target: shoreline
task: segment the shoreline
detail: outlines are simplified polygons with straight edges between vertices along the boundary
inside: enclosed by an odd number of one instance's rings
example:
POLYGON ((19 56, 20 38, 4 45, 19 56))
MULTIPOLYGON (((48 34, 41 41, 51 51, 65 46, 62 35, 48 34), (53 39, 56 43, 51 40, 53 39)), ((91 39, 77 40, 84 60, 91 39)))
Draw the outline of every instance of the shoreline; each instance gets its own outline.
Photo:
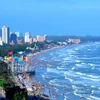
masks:
POLYGON ((72 46, 79 45, 81 44, 69 44, 71 45, 59 46, 58 46, 50 48, 43 50, 39 51, 41 52, 37 52, 33 53, 30 57, 29 55, 29 60, 33 59, 32 58, 37 56, 41 54, 49 51, 52 50, 58 49, 63 47, 67 47, 72 46))
MULTIPOLYGON (((54 47, 46 50, 41 50, 40 52, 36 52, 32 54, 32 58, 33 56, 35 57, 43 53, 50 51, 50 50, 58 49, 63 47, 68 47, 68 46, 75 46, 75 45, 67 45, 67 46, 57 46, 57 47, 54 47)), ((34 59, 30 59, 30 60, 34 60, 34 59)), ((78 45, 81 45, 81 44, 78 44, 78 45)), ((39 83, 36 84, 39 85, 39 83)), ((77 46, 77 45, 76 45, 77 46)), ((21 72, 22 73, 22 72, 21 72)), ((34 76, 33 77, 34 77, 34 76)), ((34 80, 34 79, 33 79, 34 80)), ((30 82, 29 83, 30 83, 30 82)), ((52 100, 52 99, 51 100, 52 100)))
MULTIPOLYGON (((47 96, 49 96, 49 98, 51 98, 50 100, 52 100, 52 97, 51 94, 49 93, 51 91, 47 88, 48 87, 48 85, 45 85, 45 86, 43 84, 40 84, 40 83, 33 83, 36 84, 34 85, 35 86, 35 88, 38 91, 38 93, 41 93, 41 89, 44 88, 45 91, 48 91, 46 93, 47 96), (36 86, 35 85, 36 85, 36 86)), ((56 46, 57 47, 49 48, 50 49, 42 50, 39 52, 34 53, 32 56, 31 56, 29 61, 35 60, 31 58, 37 57, 38 55, 40 55, 51 50, 55 50, 55 49, 58 49, 66 46, 56 46)), ((43 94, 45 94, 45 92, 42 92, 43 94)), ((36 93, 37 95, 39 95, 36 93)), ((34 77, 34 76, 33 76, 34 77)), ((33 80, 34 80, 34 79, 33 80)), ((54 100, 54 99, 53 100, 54 100)))
MULTIPOLYGON (((76 45, 74 44, 75 45, 70 45, 62 46, 58 46, 44 50, 42 50, 39 52, 34 53, 31 57, 30 55, 30 60, 29 61, 35 60, 31 58, 37 57, 37 56, 42 54, 43 53, 48 52, 48 51, 57 49, 65 47, 74 46, 76 45)), ((43 86, 43 88, 47 91, 48 91, 48 95, 50 99, 51 97, 52 99, 53 95, 52 96, 49 94, 50 90, 49 91, 47 87, 48 86, 43 86)), ((39 83, 36 83, 36 84, 40 89, 41 87, 39 83)), ((40 92, 41 89, 38 91, 40 92)), ((50 100, 52 100, 51 98, 50 100)), ((78 45, 79 45, 79 44, 78 43, 78 45)), ((34 79, 33 78, 33 80, 34 80, 34 79)), ((42 85, 42 84, 41 83, 41 85, 42 85)), ((36 87, 35 86, 35 88, 36 88, 36 87)), ((43 93, 44 93, 44 92, 43 91, 43 93)), ((56 94, 55 93, 55 95, 56 95, 56 94)), ((55 96, 55 98, 56 98, 56 97, 55 96)), ((53 98, 53 100, 54 100, 54 99, 53 98)))
POLYGON ((74 46, 77 45, 82 45, 80 44, 69 44, 69 45, 57 46, 53 47, 43 50, 39 51, 41 52, 36 52, 32 54, 33 55, 28 57, 31 57, 37 56, 43 53, 47 52, 51 50, 58 49, 64 47, 74 46))
MULTIPOLYGON (((27 84, 30 84, 30 82, 27 82, 24 80, 24 77, 21 77, 19 78, 18 76, 18 80, 20 80, 19 83, 18 82, 15 82, 15 84, 17 83, 19 86, 22 86, 24 84, 25 86, 24 88, 27 90, 28 93, 31 93, 29 92, 31 90, 32 93, 34 97, 34 95, 37 96, 41 94, 46 94, 44 92, 41 92, 41 90, 42 88, 45 88, 45 90, 47 90, 48 91, 48 88, 45 87, 45 86, 42 86, 42 84, 39 83, 34 83, 34 85, 32 85, 32 82, 31 85, 29 87, 27 87, 27 84), (36 93, 33 91, 36 90, 36 93), (20 79, 20 78, 22 78, 20 79), (23 81, 23 82, 22 81, 23 81), (29 90, 29 91, 28 90, 29 90)), ((30 62, 35 59, 32 59, 32 58, 37 56, 41 54, 50 51, 50 50, 58 49, 63 47, 65 47, 65 46, 56 46, 56 47, 49 48, 50 49, 42 50, 40 52, 36 52, 32 54, 31 56, 29 56, 29 62, 30 62)), ((23 74, 27 74, 28 73, 20 72, 23 75, 23 74)), ((51 98, 51 96, 49 95, 49 92, 47 96, 49 96, 49 98, 51 98)), ((69 46, 69 45, 66 45, 66 46, 69 46)), ((26 77, 27 78, 27 76, 26 77)), ((72 46, 72 45, 71 46, 72 46)), ((30 66, 29 66, 30 67, 30 66)), ((19 74, 18 75, 19 75, 19 74)), ((29 74, 28 75, 29 75, 29 74)), ((34 75, 33 76, 34 76, 34 75)), ((14 80, 15 80, 15 79, 14 80)), ((44 99, 45 100, 45 99, 44 99)))
MULTIPOLYGON (((50 99, 52 97, 50 96, 48 88, 45 87, 43 84, 40 84, 40 83, 34 83, 34 84, 31 83, 29 81, 27 84, 29 83, 30 84, 30 87, 27 87, 27 85, 25 85, 25 87, 27 90, 33 91, 33 93, 32 92, 28 92, 28 94, 31 94, 32 95, 33 94, 33 95, 36 95, 37 96, 39 95, 41 97, 43 93, 45 96, 49 96, 49 98, 47 99, 46 100, 52 100, 50 99), (42 89, 44 88, 44 90, 48 91, 48 93, 46 94, 44 92, 41 92, 42 89), (31 93, 32 93, 32 94, 31 93), (48 95, 47 94, 48 94, 48 95)), ((29 56, 29 60, 28 61, 31 62, 32 60, 35 60, 31 58, 36 57, 41 54, 50 51, 50 50, 58 49, 64 47, 64 46, 56 46, 57 47, 49 48, 50 49, 42 50, 39 52, 35 52, 32 56, 29 56)), ((21 77, 21 79, 24 81, 24 83, 26 83, 26 81, 24 80, 24 78, 21 77)), ((21 81, 20 81, 20 84, 23 84, 23 83, 21 83, 21 81)), ((43 100, 45 100, 45 97, 44 98, 43 100)), ((27 73, 28 75, 30 75, 27 73)), ((23 72, 22 72, 23 75, 23 72)), ((34 77, 34 74, 33 77, 34 77)), ((27 79, 27 76, 26 76, 27 79)), ((36 72, 35 73, 36 73, 36 72)), ((34 80, 34 79, 33 80, 34 80)))
MULTIPOLYGON (((58 49, 66 46, 56 46, 54 47, 49 48, 47 49, 39 51, 41 52, 37 52, 33 53, 30 57, 29 55, 29 61, 30 63, 33 59, 32 58, 37 56, 43 53, 47 52, 51 50, 58 49)), ((30 86, 34 88, 32 89, 39 88, 39 90, 36 89, 39 93, 40 91, 42 87, 42 85, 41 87, 39 83, 38 83, 33 86, 30 86), (35 86, 36 85, 38 86, 35 86)), ((23 84, 20 80, 19 82, 15 82, 15 84, 18 83, 16 84, 22 87, 23 84)), ((26 83, 23 77, 22 76, 22 81, 24 81, 24 83, 26 83)), ((25 84, 23 85, 25 85, 25 89, 27 89, 27 85, 25 84)), ((34 93, 35 95, 39 95, 40 94, 34 93)), ((19 73, 23 74, 25 73, 21 72, 19 73)), ((47 90, 48 90, 45 86, 44 88, 47 90)), ((68 46, 70 45, 65 45, 68 46)), ((72 46, 72 45, 71 44, 71 46, 72 46)), ((30 66, 29 65, 29 67, 30 67, 30 66)), ((29 74, 28 73, 28 75, 29 75, 29 74)), ((26 77, 27 77, 27 76, 26 75, 26 77)), ((19 78, 18 79, 19 81, 19 78)), ((15 80, 15 79, 14 78, 14 80, 15 80)), ((50 95, 49 96, 50 98, 50 95)), ((45 100, 45 99, 44 98, 44 100, 45 100)))
POLYGON ((40 52, 36 52, 32 54, 34 55, 30 56, 28 57, 31 57, 37 56, 43 53, 47 52, 51 50, 58 49, 63 47, 65 46, 57 46, 55 47, 49 48, 45 50, 41 50, 40 52))

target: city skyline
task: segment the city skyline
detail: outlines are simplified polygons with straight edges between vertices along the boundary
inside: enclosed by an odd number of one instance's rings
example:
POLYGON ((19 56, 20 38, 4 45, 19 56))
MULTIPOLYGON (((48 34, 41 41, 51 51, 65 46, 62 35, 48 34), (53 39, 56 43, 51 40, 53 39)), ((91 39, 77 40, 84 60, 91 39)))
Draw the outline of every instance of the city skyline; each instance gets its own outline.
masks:
POLYGON ((79 35, 77 36, 84 35, 100 35, 100 28, 99 30, 100 22, 100 13, 99 15, 100 7, 100 1, 98 0, 83 0, 67 0, 69 1, 61 0, 42 0, 44 1, 36 0, 19 0, 15 1, 11 0, 2 0, 0 4, 0 9, 4 9, 2 10, 0 10, 0 15, 1 13, 0 20, 0 27, 2 27, 4 25, 11 27, 11 31, 19 31, 22 33, 24 33, 28 31, 34 35, 41 35, 45 34, 50 35, 79 35), (8 6, 9 4, 9 8, 8 6))
POLYGON ((28 43, 39 42, 43 42, 47 39, 46 38, 47 35, 42 36, 38 35, 34 37, 33 35, 32 37, 30 32, 25 32, 24 35, 24 41, 20 34, 20 32, 12 32, 10 31, 10 27, 4 26, 3 26, 0 32, 1 36, 0 37, 0 45, 4 46, 2 45, 7 44, 11 44, 12 45, 17 44, 28 43), (22 42, 23 41, 25 42, 22 42))

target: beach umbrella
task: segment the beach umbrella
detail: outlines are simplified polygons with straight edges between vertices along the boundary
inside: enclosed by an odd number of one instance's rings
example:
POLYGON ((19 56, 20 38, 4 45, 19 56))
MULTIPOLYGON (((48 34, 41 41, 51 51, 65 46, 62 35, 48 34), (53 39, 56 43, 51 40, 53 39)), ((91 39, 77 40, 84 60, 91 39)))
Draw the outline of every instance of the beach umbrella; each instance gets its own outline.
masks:
POLYGON ((7 55, 12 55, 14 53, 11 51, 7 53, 9 54, 7 55))
POLYGON ((18 62, 18 57, 14 57, 14 61, 17 62, 18 62))
POLYGON ((13 61, 13 57, 7 57, 8 62, 9 61, 13 61))
POLYGON ((27 61, 28 58, 27 57, 23 57, 23 61, 27 61))
POLYGON ((23 61, 23 57, 19 57, 18 60, 19 61, 23 61))

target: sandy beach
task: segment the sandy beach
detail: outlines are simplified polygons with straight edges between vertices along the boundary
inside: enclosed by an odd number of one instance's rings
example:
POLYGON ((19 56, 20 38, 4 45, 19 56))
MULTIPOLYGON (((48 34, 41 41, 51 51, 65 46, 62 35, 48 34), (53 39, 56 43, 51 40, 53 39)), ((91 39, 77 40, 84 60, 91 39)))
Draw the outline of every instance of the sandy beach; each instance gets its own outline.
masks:
MULTIPOLYGON (((33 83, 35 84, 31 84, 33 88, 34 91, 32 92, 36 95, 43 94, 49 95, 47 96, 54 97, 50 95, 53 93, 51 93, 48 85, 49 84, 45 85, 38 83, 33 83)), ((32 56, 29 56, 28 63, 29 63, 33 60, 35 60, 32 58, 36 57, 41 54, 49 51, 52 50, 64 47, 62 46, 59 46, 51 48, 44 50, 42 50, 39 52, 34 53, 32 56)), ((34 80, 34 79, 33 78, 33 80, 34 80)), ((55 93, 55 95, 56 95, 56 94, 55 93)))
POLYGON ((34 55, 29 57, 39 56, 38 55, 51 50, 57 49, 65 46, 57 46, 55 47, 49 48, 45 50, 41 50, 40 52, 36 52, 33 54, 34 55))

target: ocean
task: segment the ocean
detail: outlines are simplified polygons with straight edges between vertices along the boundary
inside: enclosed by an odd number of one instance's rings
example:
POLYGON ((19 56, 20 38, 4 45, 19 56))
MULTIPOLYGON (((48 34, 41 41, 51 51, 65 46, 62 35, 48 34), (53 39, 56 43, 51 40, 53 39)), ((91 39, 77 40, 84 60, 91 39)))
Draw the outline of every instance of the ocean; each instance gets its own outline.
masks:
POLYGON ((33 60, 34 65, 36 68, 36 75, 32 77, 31 82, 36 82, 42 84, 46 88, 43 88, 43 92, 48 95, 50 96, 51 100, 100 100, 100 42, 93 42, 95 43, 90 43, 74 45, 70 46, 63 47, 58 49, 50 50, 41 54, 35 58, 33 60))

